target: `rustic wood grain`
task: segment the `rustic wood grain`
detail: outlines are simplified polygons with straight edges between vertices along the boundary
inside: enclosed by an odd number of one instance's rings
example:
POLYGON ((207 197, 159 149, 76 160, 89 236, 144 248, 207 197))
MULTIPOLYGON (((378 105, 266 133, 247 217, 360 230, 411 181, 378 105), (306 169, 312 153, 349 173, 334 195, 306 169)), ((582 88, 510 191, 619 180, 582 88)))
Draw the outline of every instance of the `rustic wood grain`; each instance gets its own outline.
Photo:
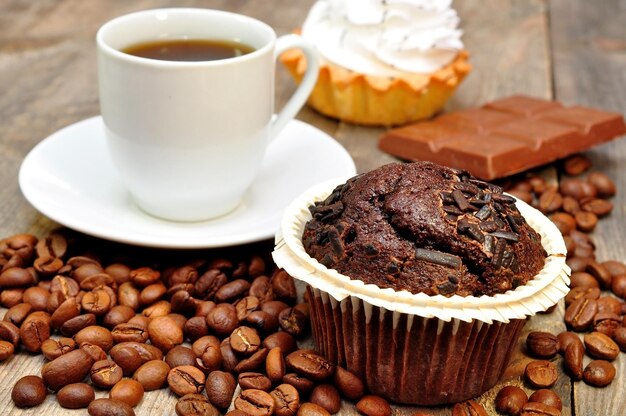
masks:
MULTIPOLYGON (((110 18, 136 10, 170 6, 208 7, 244 13, 266 21, 280 34, 290 33, 301 24, 313 0, 133 0, 1 0, 0 5, 0 236, 28 231, 41 236, 57 225, 40 215, 25 201, 18 188, 17 175, 22 159, 36 143, 61 127, 97 114, 99 110, 97 98, 94 36, 98 27, 110 18)), ((474 106, 497 97, 520 92, 548 98, 555 92, 560 100, 604 107, 622 112, 626 111, 626 43, 623 26, 626 10, 624 0, 602 1, 602 6, 582 0, 554 0, 550 3, 540 0, 458 0, 454 3, 462 19, 465 41, 474 69, 447 105, 448 110, 474 106)), ((564 401, 563 415, 579 415, 622 414, 626 404, 622 391, 626 378, 625 358, 620 355, 618 379, 607 389, 595 389, 578 382, 572 387, 568 378, 561 375, 555 389, 564 401)), ((304 107, 298 117, 337 138, 351 152, 360 173, 395 159, 377 150, 377 140, 383 130, 335 122, 304 107)), ((16 409, 10 399, 10 391, 15 381, 23 375, 39 373, 44 358, 21 353, 0 364, 0 415, 79 415, 86 411, 61 409, 51 394, 41 407, 23 410, 16 409)), ((625 240, 622 234, 625 203, 621 193, 614 200, 616 208, 610 218, 602 221, 596 233, 599 257, 626 260, 625 240)), ((616 141, 590 153, 599 167, 615 179, 620 190, 626 189, 626 179, 618 170, 626 161, 626 144, 616 141)), ((501 384, 478 399, 494 415, 493 398, 502 384, 523 385, 520 375, 529 359, 524 353, 523 336, 501 384)), ((176 398, 166 389, 148 393, 136 410, 137 415, 172 414, 176 398)), ((562 329, 563 304, 554 313, 531 318, 523 331, 546 330, 557 333, 562 329)), ((276 109, 281 107, 294 89, 293 83, 284 69, 278 68, 276 109)), ((341 415, 357 415, 352 403, 344 403, 341 415)), ((450 406, 427 410, 434 415, 450 415, 450 406)), ((410 415, 415 408, 396 407, 395 415, 410 415)), ((107 393, 99 390, 97 397, 104 397, 107 393)))
MULTIPOLYGON (((626 18, 626 1, 610 1, 594 4, 590 2, 573 2, 565 0, 555 0, 550 3, 550 14, 554 71, 555 75, 555 96, 565 103, 576 103, 626 113, 626 32, 624 25, 626 18)), ((624 234, 626 176, 623 171, 626 164, 626 143, 622 140, 603 145, 587 153, 593 158, 595 168, 609 175, 616 182, 618 193, 613 201, 615 208, 609 217, 601 221, 593 234, 597 247, 596 254, 599 260, 617 259, 622 261, 626 260, 626 241, 624 234)), ((613 363, 617 370, 616 380, 607 388, 595 388, 578 381, 573 386, 574 411, 577 416, 606 415, 626 415, 626 397, 623 392, 626 381, 626 357, 621 354, 613 363)), ((589 362, 587 357, 585 365, 589 362)))

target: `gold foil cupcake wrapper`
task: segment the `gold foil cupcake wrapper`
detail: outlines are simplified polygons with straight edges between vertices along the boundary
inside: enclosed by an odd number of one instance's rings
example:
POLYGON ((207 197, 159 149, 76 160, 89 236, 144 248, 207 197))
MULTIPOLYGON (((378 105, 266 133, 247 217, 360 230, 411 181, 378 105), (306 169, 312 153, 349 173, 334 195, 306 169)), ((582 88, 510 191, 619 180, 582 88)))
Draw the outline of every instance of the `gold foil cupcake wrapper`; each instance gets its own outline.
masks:
POLYGON ((423 293, 413 294, 407 291, 396 291, 390 288, 382 289, 374 285, 350 278, 324 266, 305 252, 301 239, 305 224, 312 218, 308 207, 317 201, 324 200, 336 186, 345 182, 349 178, 338 178, 310 188, 290 204, 283 216, 280 229, 276 236, 273 257, 277 265, 283 268, 294 277, 305 282, 315 288, 327 293, 338 302, 352 296, 372 305, 383 308, 389 311, 416 315, 426 318, 435 317, 447 322, 453 319, 469 322, 475 320, 487 323, 500 322, 506 323, 515 319, 524 319, 548 308, 554 305, 568 293, 570 268, 566 265, 566 250, 564 241, 556 226, 546 217, 537 210, 522 201, 517 201, 516 206, 529 224, 540 234, 542 244, 548 255, 541 271, 527 284, 501 294, 477 297, 472 296, 464 297, 456 295, 449 297, 440 295, 430 296, 423 293))

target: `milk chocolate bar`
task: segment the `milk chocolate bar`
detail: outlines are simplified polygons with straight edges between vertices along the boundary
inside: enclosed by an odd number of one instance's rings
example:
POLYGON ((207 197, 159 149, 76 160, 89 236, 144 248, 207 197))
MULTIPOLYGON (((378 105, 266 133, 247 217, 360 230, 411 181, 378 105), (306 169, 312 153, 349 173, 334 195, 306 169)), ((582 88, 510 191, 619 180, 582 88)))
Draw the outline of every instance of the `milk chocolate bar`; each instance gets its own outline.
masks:
POLYGON ((578 106, 565 107, 559 102, 517 95, 490 102, 479 108, 473 108, 440 115, 431 121, 415 123, 387 131, 380 139, 379 146, 381 150, 406 160, 429 160, 437 163, 467 170, 477 177, 488 180, 511 175, 559 159, 613 139, 626 133, 626 127, 623 116, 618 113, 578 106))

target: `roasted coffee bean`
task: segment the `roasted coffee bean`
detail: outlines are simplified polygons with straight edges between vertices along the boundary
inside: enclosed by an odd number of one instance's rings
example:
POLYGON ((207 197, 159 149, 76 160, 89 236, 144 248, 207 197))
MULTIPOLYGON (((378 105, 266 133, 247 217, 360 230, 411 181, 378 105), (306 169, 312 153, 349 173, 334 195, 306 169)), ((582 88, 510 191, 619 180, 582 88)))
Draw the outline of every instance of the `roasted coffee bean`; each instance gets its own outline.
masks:
POLYGON ((282 352, 279 346, 274 348, 270 349, 267 356, 265 366, 267 376, 272 383, 277 384, 281 382, 285 374, 286 370, 285 363, 282 352))
POLYGON ((50 292, 40 287, 30 287, 24 291, 22 299, 23 302, 31 305, 33 311, 45 311, 47 307, 50 292))
POLYGON ((4 361, 10 357, 14 354, 15 348, 12 343, 8 342, 9 341, 0 340, 0 362, 4 361))
POLYGON ((584 336, 584 343, 586 348, 586 352, 592 357, 605 360, 614 360, 619 354, 619 347, 613 340, 603 333, 597 332, 592 332, 584 336))
POLYGON ((130 281, 131 279, 130 275, 131 269, 126 265, 119 263, 114 263, 107 266, 104 270, 104 272, 111 276, 115 281, 119 285, 130 281))
POLYGON ((120 324, 126 323, 135 316, 135 312, 130 306, 124 305, 116 305, 104 316, 103 323, 107 328, 111 329, 120 324))
POLYGON ((616 329, 615 333, 614 334, 614 340, 619 347, 621 351, 626 352, 626 327, 622 326, 622 327, 616 329))
POLYGON ((27 269, 19 267, 11 267, 4 270, 0 273, 0 287, 5 288, 12 288, 17 287, 30 286, 36 283, 36 280, 32 273, 30 273, 27 269))
POLYGON ((248 294, 258 299, 260 303, 262 303, 274 300, 274 294, 272 285, 268 276, 257 276, 252 282, 249 289, 248 294))
POLYGON ((250 355, 258 351, 261 341, 259 336, 256 330, 252 328, 244 326, 242 326, 235 329, 230 336, 230 344, 232 349, 236 352, 245 355, 250 355))
POLYGON ((51 327, 55 329, 61 329, 63 325, 68 321, 80 315, 80 305, 73 296, 63 301, 54 311, 51 316, 51 327))
POLYGON ((144 393, 143 386, 138 381, 130 379, 125 379, 117 382, 110 391, 109 398, 121 401, 126 403, 132 407, 134 407, 142 400, 144 393))
POLYGON ((235 409, 240 410, 251 416, 269 416, 273 414, 275 406, 273 397, 265 391, 253 389, 243 390, 240 395, 235 399, 234 404, 235 409))
POLYGON ((62 355, 74 350, 77 346, 76 342, 71 338, 61 337, 57 339, 52 339, 52 338, 45 340, 42 344, 41 351, 46 359, 51 361, 61 356, 62 355))
POLYGON ((237 367, 239 360, 234 352, 231 347, 229 338, 225 338, 220 344, 220 351, 222 358, 222 365, 224 370, 227 371, 234 372, 237 367))
POLYGON ((167 363, 158 359, 154 359, 146 362, 137 369, 132 378, 142 384, 145 391, 150 391, 162 388, 165 384, 169 374, 170 368, 167 363))
POLYGON ((14 347, 18 346, 20 339, 20 329, 13 324, 7 321, 0 321, 0 339, 11 343, 14 347))
POLYGON ((268 313, 263 311, 258 310, 252 312, 248 314, 245 320, 246 325, 256 328, 260 332, 264 334, 271 334, 277 331, 279 326, 278 319, 272 315, 268 313))
POLYGON ((353 401, 357 401, 364 395, 365 389, 364 385, 361 379, 359 378, 351 372, 341 367, 337 366, 334 376, 334 383, 337 387, 343 396, 353 401))
POLYGON ((189 348, 179 345, 170 350, 165 357, 165 362, 172 368, 179 366, 186 365, 195 365, 196 356, 193 351, 189 348))
POLYGON ((516 386, 504 386, 498 393, 495 399, 495 407, 498 412, 508 415, 517 415, 521 412, 522 408, 528 401, 528 397, 524 390, 516 386))
POLYGON ((597 301, 586 298, 581 298, 576 301, 567 307, 564 318, 565 322, 568 326, 576 331, 584 331, 592 325, 594 317, 598 310, 597 301))
POLYGON ((86 293, 83 297, 81 301, 81 306, 83 310, 87 313, 92 313, 97 316, 103 316, 110 310, 112 306, 111 299, 108 293, 104 290, 95 290, 86 293))
POLYGON ((44 383, 53 391, 57 391, 64 386, 70 384, 82 381, 89 372, 94 361, 90 355, 81 349, 77 349, 69 352, 45 364, 42 368, 41 372, 44 383))
POLYGON ((228 278, 221 270, 215 269, 210 269, 201 276, 196 282, 194 286, 194 296, 200 299, 209 300, 214 298, 218 290, 228 282, 228 278))
POLYGON ((159 316, 151 320, 148 326, 149 337, 152 344, 163 351, 166 352, 173 348, 174 346, 182 344, 183 340, 183 332, 181 327, 177 325, 174 320, 167 316, 159 316))
POLYGON ((286 308, 279 313, 278 319, 280 327, 286 332, 296 337, 304 335, 307 328, 307 318, 304 313, 297 309, 293 308, 286 308))
POLYGON ((551 390, 545 389, 540 389, 531 394, 527 401, 542 403, 546 405, 550 406, 560 411, 562 410, 562 401, 556 393, 551 390))
POLYGON ((585 298, 597 300, 600 296, 601 292, 598 287, 588 287, 578 286, 580 287, 575 287, 571 289, 565 298, 565 303, 567 307, 572 303, 580 298, 587 297, 585 298))
POLYGON ((86 314, 79 315, 66 321, 61 325, 60 332, 65 336, 72 336, 79 332, 83 328, 96 324, 96 316, 90 312, 86 314))
POLYGON ((590 258, 588 257, 581 257, 574 255, 575 256, 568 257, 566 261, 566 263, 571 269, 573 274, 574 273, 579 272, 583 272, 585 269, 587 264, 590 260, 590 258))
POLYGON ((281 331, 270 335, 264 339, 262 344, 264 348, 271 349, 276 347, 280 348, 283 354, 288 354, 296 350, 297 346, 295 338, 291 334, 281 331))
POLYGON ((93 384, 98 387, 106 389, 110 389, 123 378, 123 371, 114 361, 106 359, 107 360, 96 361, 92 366, 90 372, 90 377, 93 384))
POLYGON ((227 372, 219 371, 212 371, 208 376, 206 380, 206 391, 209 401, 215 406, 221 409, 225 409, 230 406, 237 384, 232 374, 227 372))
POLYGON ((626 299, 626 274, 624 275, 617 275, 612 278, 611 285, 611 289, 614 294, 622 299, 626 299))
POLYGON ((11 397, 16 406, 21 408, 26 407, 32 407, 41 404, 45 399, 47 394, 47 390, 42 379, 38 376, 28 375, 19 379, 14 386, 11 393, 11 397))
POLYGON ((285 303, 284 302, 275 300, 275 301, 266 302, 261 305, 261 310, 272 315, 278 319, 278 317, 281 311, 288 308, 290 306, 285 303))
POLYGON ((295 301, 297 297, 297 293, 294 279, 285 270, 280 270, 274 274, 270 280, 275 297, 279 300, 285 301, 289 303, 295 301))
POLYGON ((144 362, 144 361, 138 352, 133 348, 129 346, 122 346, 119 348, 113 347, 110 353, 112 358, 122 369, 124 375, 128 376, 133 374, 144 362))
POLYGON ((103 360, 107 359, 107 355, 105 351, 100 347, 96 345, 92 344, 88 342, 84 342, 79 344, 79 348, 84 351, 91 356, 94 362, 103 360))
MULTIPOLYGON (((356 404, 356 409, 362 414, 369 416, 391 416, 392 412, 391 408, 388 402, 383 398, 379 396, 372 395, 368 395, 361 398, 356 404)), ((461 415, 465 415, 466 413, 455 413, 454 414, 455 410, 453 410, 453 416, 461 415)), ((468 412, 467 415, 472 415, 468 412)), ((455 404, 455 409, 457 407, 455 404)))
POLYGON ((249 357, 242 360, 238 362, 234 369, 235 373, 249 372, 253 372, 258 370, 262 368, 267 356, 269 351, 263 347, 249 357))
POLYGON ((565 348, 564 355, 564 368, 573 380, 578 380, 582 379, 583 371, 583 361, 585 350, 582 341, 577 337, 571 337, 569 342, 565 348))
POLYGON ((278 416, 292 416, 296 414, 300 405, 300 399, 298 391, 292 386, 288 384, 279 384, 270 394, 274 400, 275 408, 274 413, 278 416))
POLYGON ((620 275, 626 275, 626 264, 620 261, 612 260, 609 260, 602 262, 602 265, 610 272, 613 277, 620 275))
POLYGON ((127 322, 128 324, 139 325, 147 329, 148 326, 151 320, 151 318, 141 315, 136 315, 127 322))
POLYGON ((130 272, 130 278, 133 283, 139 287, 145 287, 151 284, 157 283, 160 278, 160 272, 151 268, 147 267, 141 267, 130 272))
POLYGON ((302 394, 308 394, 315 386, 314 382, 306 378, 301 376, 296 373, 287 373, 283 378, 283 383, 289 384, 293 386, 302 394))
MULTIPOLYGON (((570 285, 572 289, 580 287, 585 288, 599 288, 600 284, 596 278, 589 273, 585 272, 574 272, 571 276, 570 281, 570 285)), ((585 269, 587 264, 594 260, 588 260, 585 265, 585 269)))
POLYGON ((606 296, 601 296, 597 301, 598 313, 612 313, 617 315, 621 314, 622 302, 614 297, 606 296))
POLYGON ((236 309, 233 305, 226 303, 220 303, 213 308, 206 317, 207 324, 217 335, 222 336, 230 335, 239 325, 236 309))
POLYGON ((106 398, 101 398, 95 400, 90 403, 88 407, 88 411, 89 415, 94 416, 135 416, 135 412, 133 410, 131 406, 124 402, 112 399, 106 398))
POLYGON ((591 183, 577 178, 566 178, 560 181, 559 187, 562 194, 570 196, 580 201, 585 198, 595 197, 597 194, 597 190, 595 186, 591 183))
POLYGON ((567 213, 563 212, 556 212, 550 215, 550 220, 556 225, 559 230, 564 236, 568 236, 572 230, 576 229, 576 223, 575 218, 571 215, 567 213))
POLYGON ((554 212, 558 210, 562 207, 563 199, 562 195, 554 188, 550 188, 543 192, 539 198, 538 204, 539 210, 545 213, 549 213, 554 212))
POLYGON ((535 402, 529 402, 525 404, 520 413, 520 416, 561 416, 561 411, 551 406, 549 406, 543 403, 535 402))
POLYGON ((614 183, 606 174, 599 172, 592 172, 587 175, 586 180, 589 183, 594 186, 597 191, 597 195, 604 198, 614 196, 616 192, 616 187, 614 183))
POLYGON ((575 218, 578 229, 585 232, 591 232, 596 226, 598 222, 598 217, 594 213, 585 211, 580 211, 575 214, 575 218))
POLYGON ((257 255, 252 255, 248 267, 248 273, 251 278, 255 278, 265 273, 266 267, 265 262, 261 257, 257 255))
POLYGON ((237 316, 240 322, 245 320, 250 313, 256 311, 260 306, 259 298, 255 296, 247 296, 240 299, 234 304, 237 314, 237 316))
POLYGON ((74 336, 74 340, 80 345, 85 342, 101 347, 106 353, 112 348, 113 344, 113 336, 109 330, 100 326, 94 325, 86 327, 81 330, 74 336))
POLYGON ((139 298, 140 292, 131 282, 124 282, 118 289, 118 301, 120 305, 124 305, 129 307, 136 311, 140 309, 140 302, 139 298))
POLYGON ((592 260, 588 263, 586 267, 586 271, 594 277, 599 283, 601 287, 605 289, 610 288, 611 282, 612 277, 610 273, 602 264, 592 260))
POLYGON ((143 343, 148 340, 149 336, 147 328, 142 325, 138 324, 126 323, 120 323, 113 328, 111 332, 112 338, 115 343, 128 342, 136 342, 143 343))
POLYGON ((73 383, 65 386, 59 390, 56 396, 57 400, 61 407, 72 409, 86 408, 95 398, 95 393, 92 387, 85 383, 73 383))
POLYGON ((613 209, 613 204, 607 200, 595 198, 597 199, 593 199, 587 200, 581 203, 581 209, 584 211, 590 212, 594 214, 598 217, 602 217, 609 214, 613 209))
POLYGON ((611 383, 615 376, 616 372, 615 367, 610 362, 603 360, 593 360, 584 368, 583 379, 587 384, 598 387, 603 387, 611 383))
POLYGON ((296 372, 315 381, 321 381, 333 375, 335 370, 335 365, 328 361, 323 357, 309 350, 297 350, 286 357, 287 366, 296 372))
POLYGON ((598 312, 594 318, 593 330, 600 333, 604 334, 610 338, 614 338, 614 336, 616 329, 622 326, 622 318, 618 315, 613 313, 607 312, 598 312))
POLYGON ((205 317, 195 316, 188 319, 185 323, 183 327, 183 332, 185 337, 191 340, 192 342, 204 336, 208 335, 209 329, 205 317))
POLYGON ((22 303, 22 299, 23 293, 25 289, 23 288, 16 288, 12 289, 5 289, 0 292, 0 304, 5 307, 9 308, 17 304, 22 303))
POLYGON ((323 408, 315 404, 311 403, 304 403, 298 408, 297 416, 330 416, 330 413, 323 408))
POLYGON ((241 279, 237 279, 232 281, 225 284, 219 288, 215 294, 214 298, 217 303, 231 302, 240 297, 244 296, 248 292, 250 288, 250 284, 248 281, 241 279))
POLYGON ((20 326, 26 318, 32 311, 32 306, 27 303, 20 303, 8 309, 6 313, 3 318, 4 321, 8 321, 17 326, 20 326))
POLYGON ((555 384, 558 377, 558 373, 554 364, 548 361, 541 360, 529 362, 525 369, 525 379, 530 385, 536 388, 548 388, 555 384))
POLYGON ((545 332, 540 332, 536 331, 528 334, 526 344, 528 351, 533 355, 540 358, 552 358, 558 353, 558 341, 555 335, 545 332))
POLYGON ((180 366, 170 370, 167 377, 167 381, 170 388, 174 393, 180 396, 184 396, 185 394, 200 393, 204 390, 206 378, 203 372, 194 366, 180 366))
POLYGON ((139 297, 140 303, 143 305, 150 305, 159 300, 166 294, 167 290, 166 286, 162 282, 158 282, 147 286, 141 290, 139 297))
POLYGON ((43 317, 34 317, 34 314, 30 314, 22 324, 19 331, 21 342, 25 349, 30 352, 40 352, 42 344, 45 340, 50 338, 50 323, 43 317))
POLYGON ((176 414, 179 416, 219 416, 220 414, 218 410, 214 407, 204 395, 200 394, 189 394, 181 397, 178 401, 175 408, 176 414))
POLYGON ((269 392, 272 385, 272 381, 267 377, 261 373, 253 372, 246 372, 238 374, 238 382, 242 389, 257 389, 269 392))
POLYGON ((567 158, 563 164, 563 168, 566 174, 572 176, 577 176, 585 172, 592 166, 592 162, 586 155, 577 154, 567 158))
POLYGON ((171 313, 171 304, 167 301, 161 300, 144 309, 141 313, 144 316, 151 319, 153 318, 166 316, 171 313))
POLYGON ((335 386, 328 384, 320 384, 313 389, 309 398, 310 401, 324 408, 332 414, 339 412, 341 405, 341 398, 339 392, 335 386))

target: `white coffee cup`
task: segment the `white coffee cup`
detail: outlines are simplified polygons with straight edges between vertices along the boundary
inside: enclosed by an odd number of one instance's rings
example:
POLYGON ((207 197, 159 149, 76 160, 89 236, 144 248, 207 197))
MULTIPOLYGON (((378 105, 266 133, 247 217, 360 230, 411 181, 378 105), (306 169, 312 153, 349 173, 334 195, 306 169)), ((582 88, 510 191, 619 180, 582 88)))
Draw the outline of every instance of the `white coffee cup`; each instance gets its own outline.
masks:
POLYGON ((108 145, 114 165, 137 205, 151 215, 174 221, 200 221, 221 216, 236 208, 257 174, 267 146, 303 106, 316 81, 318 66, 315 49, 297 35, 288 35, 277 38, 275 32, 266 24, 250 17, 216 10, 174 8, 142 11, 115 18, 102 26, 97 35, 99 92, 108 145), (180 39, 234 40, 250 46, 255 50, 245 55, 219 60, 196 62, 179 62, 142 58, 122 52, 126 47, 151 41, 180 39), (307 70, 302 83, 278 115, 274 115, 274 85, 276 57, 289 48, 301 48, 307 59, 307 70))

